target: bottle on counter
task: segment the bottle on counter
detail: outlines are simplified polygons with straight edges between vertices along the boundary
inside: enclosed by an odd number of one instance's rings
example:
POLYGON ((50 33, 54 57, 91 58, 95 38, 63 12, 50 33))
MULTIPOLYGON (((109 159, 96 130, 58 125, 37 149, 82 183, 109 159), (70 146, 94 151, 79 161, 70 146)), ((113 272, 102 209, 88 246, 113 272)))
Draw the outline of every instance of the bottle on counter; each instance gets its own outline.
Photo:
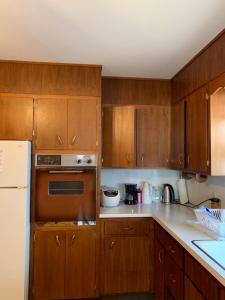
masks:
POLYGON ((142 192, 140 188, 138 188, 137 191, 137 203, 140 204, 142 203, 142 192))

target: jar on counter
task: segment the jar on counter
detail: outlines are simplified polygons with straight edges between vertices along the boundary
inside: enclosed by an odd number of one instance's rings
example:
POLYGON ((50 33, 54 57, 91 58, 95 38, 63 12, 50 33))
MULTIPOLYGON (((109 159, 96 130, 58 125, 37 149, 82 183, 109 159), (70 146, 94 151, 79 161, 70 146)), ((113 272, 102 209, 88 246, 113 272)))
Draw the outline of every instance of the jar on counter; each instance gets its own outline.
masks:
POLYGON ((212 198, 210 199, 211 201, 211 209, 220 209, 221 207, 221 200, 218 198, 212 198))

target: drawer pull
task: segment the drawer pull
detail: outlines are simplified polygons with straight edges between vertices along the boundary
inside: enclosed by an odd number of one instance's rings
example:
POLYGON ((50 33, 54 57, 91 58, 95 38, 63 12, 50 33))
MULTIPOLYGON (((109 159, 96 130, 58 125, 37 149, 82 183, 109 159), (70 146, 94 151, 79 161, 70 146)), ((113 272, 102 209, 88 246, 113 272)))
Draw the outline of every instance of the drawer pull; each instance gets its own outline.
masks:
POLYGON ((123 227, 120 229, 128 231, 130 230, 133 230, 133 227, 123 227))
POLYGON ((176 252, 176 250, 171 246, 169 249, 169 251, 173 254, 177 253, 176 252))
POLYGON ((59 236, 57 234, 55 237, 58 247, 62 246, 61 245, 59 238, 59 236))
POLYGON ((71 240, 71 244, 72 246, 75 241, 76 237, 76 236, 77 235, 73 234, 71 240))
POLYGON ((63 145, 63 142, 60 136, 61 135, 57 135, 57 138, 60 145, 63 145))
POLYGON ((111 249, 115 246, 116 242, 114 241, 112 241, 110 247, 111 249))
POLYGON ((158 253, 158 259, 161 264, 162 262, 162 256, 161 256, 163 251, 161 249, 158 253))
POLYGON ((176 283, 176 279, 175 279, 173 274, 171 274, 173 273, 169 274, 169 276, 171 280, 171 282, 175 284, 176 283))

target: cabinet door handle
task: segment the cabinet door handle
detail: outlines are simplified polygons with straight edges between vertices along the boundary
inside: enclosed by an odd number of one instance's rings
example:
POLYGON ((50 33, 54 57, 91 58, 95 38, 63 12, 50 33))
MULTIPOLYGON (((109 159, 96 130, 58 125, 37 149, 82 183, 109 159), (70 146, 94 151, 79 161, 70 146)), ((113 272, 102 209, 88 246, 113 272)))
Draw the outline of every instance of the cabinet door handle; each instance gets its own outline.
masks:
POLYGON ((187 165, 189 165, 190 161, 190 156, 188 154, 187 159, 187 165))
POLYGON ((161 249, 158 253, 158 259, 161 264, 162 262, 162 251, 161 249))
POLYGON ((141 161, 143 164, 144 160, 144 154, 142 154, 141 157, 141 161))
POLYGON ((170 245, 169 251, 173 254, 175 254, 176 250, 171 246, 170 245))
POLYGON ((59 238, 59 235, 56 235, 55 237, 57 245, 58 245, 59 248, 61 245, 59 238))
POLYGON ((71 244, 72 246, 75 241, 76 237, 76 236, 77 235, 73 234, 71 240, 71 244))
POLYGON ((60 145, 63 145, 63 142, 60 136, 61 135, 57 135, 57 138, 60 145))
POLYGON ((170 272, 169 276, 172 282, 172 283, 176 283, 176 279, 175 279, 173 274, 171 273, 170 272))
POLYGON ((123 227, 120 229, 128 231, 130 230, 133 230, 133 228, 128 226, 129 227, 123 227))
POLYGON ((110 247, 111 249, 115 246, 116 242, 114 241, 112 241, 110 247))
POLYGON ((78 136, 74 135, 71 143, 73 146, 75 142, 77 138, 77 137, 78 136))

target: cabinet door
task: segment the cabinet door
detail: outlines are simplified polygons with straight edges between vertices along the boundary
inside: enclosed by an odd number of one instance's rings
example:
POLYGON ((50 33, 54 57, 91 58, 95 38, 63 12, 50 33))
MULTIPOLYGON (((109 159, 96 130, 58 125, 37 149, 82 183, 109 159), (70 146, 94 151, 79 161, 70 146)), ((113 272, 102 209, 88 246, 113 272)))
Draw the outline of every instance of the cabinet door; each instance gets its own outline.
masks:
POLYGON ((205 299, 202 295, 198 290, 188 278, 188 277, 185 276, 185 280, 184 283, 185 281, 184 294, 184 300, 203 300, 205 299))
POLYGON ((123 106, 119 107, 112 107, 104 108, 103 113, 103 166, 107 167, 130 168, 135 167, 135 111, 133 106, 123 106))
POLYGON ((171 167, 177 170, 181 170, 184 169, 185 165, 184 166, 185 158, 185 104, 184 100, 181 101, 176 103, 172 106, 171 113, 171 167))
POLYGON ((165 256, 164 258, 165 252, 164 254, 164 249, 161 245, 156 239, 155 242, 154 261, 154 278, 155 282, 154 283, 155 287, 154 291, 155 291, 156 300, 163 300, 165 299, 164 280, 165 256))
POLYGON ((87 298, 96 296, 96 276, 97 278, 96 269, 97 248, 96 235, 96 231, 88 231, 76 231, 67 233, 67 241, 66 264, 66 271, 65 290, 66 298, 87 298))
POLYGON ((161 168, 168 167, 169 157, 170 131, 170 108, 163 106, 152 106, 148 108, 137 109, 137 167, 142 167, 161 168))
POLYGON ((40 99, 35 99, 35 128, 36 126, 35 135, 36 135, 35 144, 37 149, 65 149, 68 147, 67 144, 67 100, 63 98, 44 98, 40 99))
POLYGON ((16 96, 5 96, 1 95, 0 98, 0 140, 32 140, 33 124, 33 98, 24 97, 16 96))
POLYGON ((96 150, 97 146, 97 118, 101 116, 99 116, 99 110, 97 100, 97 98, 92 98, 82 99, 76 98, 78 99, 69 99, 68 102, 68 142, 69 148, 79 150, 96 150))
POLYGON ((192 94, 188 97, 187 106, 187 158, 187 168, 189 171, 206 173, 209 167, 208 152, 208 101, 206 96, 207 94, 207 88, 203 87, 192 94))
POLYGON ((104 238, 103 268, 103 293, 106 294, 122 293, 137 292, 149 292, 151 283, 150 282, 150 255, 153 255, 150 252, 150 243, 148 237, 124 237, 108 237, 104 238))
POLYGON ((65 268, 65 259, 66 241, 66 237, 64 232, 56 231, 38 231, 35 233, 34 250, 34 284, 33 293, 37 299, 64 299, 64 290, 65 268))

